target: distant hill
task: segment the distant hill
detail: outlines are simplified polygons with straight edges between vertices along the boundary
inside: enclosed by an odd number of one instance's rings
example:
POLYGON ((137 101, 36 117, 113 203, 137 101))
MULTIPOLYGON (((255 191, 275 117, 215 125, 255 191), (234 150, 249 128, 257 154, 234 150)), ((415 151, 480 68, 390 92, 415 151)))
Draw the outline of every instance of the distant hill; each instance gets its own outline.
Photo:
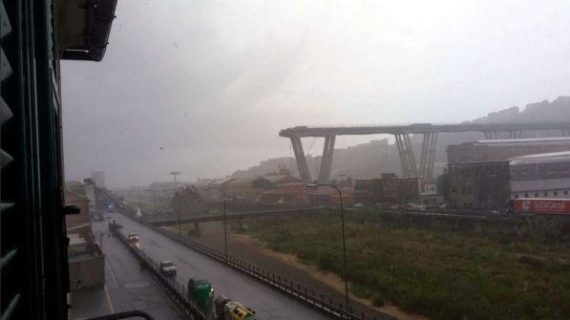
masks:
MULTIPOLYGON (((386 139, 382 139, 341 149, 335 149, 331 177, 347 176, 354 179, 380 177, 381 173, 394 172, 401 175, 401 167, 397 148, 386 139)), ((522 110, 517 106, 490 113, 480 118, 464 122, 479 123, 512 123, 545 122, 556 122, 570 119, 570 96, 562 96, 550 102, 546 100, 529 104, 522 110)), ((288 168, 292 174, 298 176, 295 158, 291 157, 279 158, 264 160, 260 164, 245 170, 238 170, 231 176, 235 178, 253 177, 277 171, 281 168, 288 168)), ((462 133, 456 134, 444 133, 439 135, 436 159, 436 174, 442 173, 446 160, 446 149, 448 145, 466 142, 485 138, 479 133, 462 133)), ((316 178, 320 164, 321 156, 307 158, 312 177, 316 178)), ((422 139, 422 135, 411 137, 418 163, 422 139)), ((556 135, 560 133, 546 133, 545 135, 556 135)), ((525 137, 531 137, 532 133, 528 133, 525 137)))

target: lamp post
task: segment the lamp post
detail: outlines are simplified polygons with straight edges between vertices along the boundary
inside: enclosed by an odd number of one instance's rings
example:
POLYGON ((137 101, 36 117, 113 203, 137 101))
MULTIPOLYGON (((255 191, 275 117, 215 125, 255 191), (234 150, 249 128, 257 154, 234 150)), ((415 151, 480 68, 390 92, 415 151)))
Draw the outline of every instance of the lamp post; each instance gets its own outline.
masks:
MULTIPOLYGON (((223 215, 224 235, 224 255, 227 260, 227 225, 226 206, 226 202, 227 194, 223 188, 209 186, 209 187, 205 188, 205 190, 216 190, 222 193, 223 199, 223 215)), ((191 187, 195 188, 194 186, 191 187)))
POLYGON ((345 290, 345 296, 346 310, 348 310, 349 306, 348 280, 348 274, 346 252, 345 226, 343 199, 342 194, 340 188, 336 186, 331 184, 326 184, 318 183, 316 184, 306 184, 305 186, 309 188, 315 189, 320 186, 330 187, 336 190, 339 196, 340 202, 341 221, 342 235, 343 259, 343 267, 345 290))
POLYGON ((180 172, 178 171, 172 171, 171 173, 170 171, 170 175, 174 176, 173 177, 173 181, 175 185, 176 182, 176 176, 180 174, 180 172))
POLYGON ((156 193, 154 189, 152 189, 153 201, 154 214, 156 215, 157 213, 157 208, 156 197, 156 193))
MULTIPOLYGON (((170 174, 171 175, 173 176, 173 187, 176 191, 176 176, 180 174, 180 172, 178 171, 171 171, 170 174)), ((180 236, 181 234, 181 215, 180 210, 176 210, 178 211, 178 232, 180 236)))

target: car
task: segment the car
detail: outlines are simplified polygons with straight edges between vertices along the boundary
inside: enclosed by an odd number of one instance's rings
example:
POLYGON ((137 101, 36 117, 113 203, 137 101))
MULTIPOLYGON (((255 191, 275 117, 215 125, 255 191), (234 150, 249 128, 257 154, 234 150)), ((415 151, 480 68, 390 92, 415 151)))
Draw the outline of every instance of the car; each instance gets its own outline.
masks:
POLYGON ((129 233, 127 237, 129 244, 138 248, 140 245, 139 240, 139 236, 135 233, 129 233))
POLYGON ((176 268, 173 262, 169 260, 164 260, 160 262, 159 266, 159 270, 162 275, 169 278, 177 276, 176 275, 176 268))

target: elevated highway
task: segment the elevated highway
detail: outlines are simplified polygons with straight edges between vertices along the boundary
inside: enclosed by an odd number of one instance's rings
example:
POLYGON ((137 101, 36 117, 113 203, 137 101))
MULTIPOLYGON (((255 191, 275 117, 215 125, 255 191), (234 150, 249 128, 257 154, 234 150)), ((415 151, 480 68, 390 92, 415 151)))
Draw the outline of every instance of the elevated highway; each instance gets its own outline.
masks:
POLYGON ((319 183, 327 183, 330 178, 336 136, 347 135, 362 135, 385 134, 394 135, 400 158, 404 176, 420 177, 430 179, 433 175, 438 136, 439 133, 480 132, 484 134, 485 139, 498 139, 504 137, 499 133, 506 133, 506 137, 513 139, 520 138, 523 132, 536 131, 551 131, 558 132, 560 136, 570 136, 570 121, 539 123, 505 123, 483 124, 470 123, 454 124, 440 124, 420 123, 408 125, 351 126, 325 127, 314 127, 300 126, 284 129, 279 132, 279 136, 290 139, 296 159, 297 165, 301 178, 306 182, 312 182, 311 176, 301 140, 304 137, 321 137, 325 139, 319 174, 317 179, 319 183), (410 137, 413 133, 423 135, 423 139, 419 165, 417 164, 410 137))

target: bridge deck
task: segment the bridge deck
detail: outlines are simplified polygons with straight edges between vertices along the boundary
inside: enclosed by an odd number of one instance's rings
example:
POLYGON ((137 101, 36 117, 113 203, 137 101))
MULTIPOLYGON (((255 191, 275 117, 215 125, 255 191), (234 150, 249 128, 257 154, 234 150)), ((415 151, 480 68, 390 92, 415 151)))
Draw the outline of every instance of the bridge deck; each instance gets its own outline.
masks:
POLYGON ((537 130, 570 130, 570 122, 558 122, 556 123, 507 123, 485 124, 475 124, 471 123, 461 124, 419 124, 403 125, 371 126, 322 127, 311 127, 301 126, 284 129, 279 132, 279 136, 286 137, 296 136, 301 137, 324 137, 334 135, 359 135, 382 134, 395 134, 399 133, 420 134, 428 132, 474 132, 497 131, 537 130))

